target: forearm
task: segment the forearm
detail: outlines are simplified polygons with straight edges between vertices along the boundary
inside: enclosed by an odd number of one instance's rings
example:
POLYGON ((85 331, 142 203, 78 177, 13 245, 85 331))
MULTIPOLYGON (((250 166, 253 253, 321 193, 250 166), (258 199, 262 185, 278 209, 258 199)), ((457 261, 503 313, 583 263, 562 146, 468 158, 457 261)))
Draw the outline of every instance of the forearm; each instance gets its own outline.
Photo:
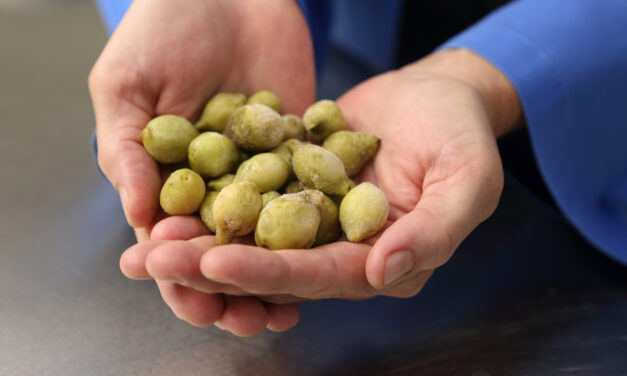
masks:
POLYGON ((405 67, 406 70, 413 70, 422 74, 431 74, 461 81, 473 87, 480 95, 484 103, 495 137, 499 137, 523 125, 521 104, 514 86, 506 76, 492 64, 479 55, 467 49, 460 48, 438 51, 416 62, 405 67))

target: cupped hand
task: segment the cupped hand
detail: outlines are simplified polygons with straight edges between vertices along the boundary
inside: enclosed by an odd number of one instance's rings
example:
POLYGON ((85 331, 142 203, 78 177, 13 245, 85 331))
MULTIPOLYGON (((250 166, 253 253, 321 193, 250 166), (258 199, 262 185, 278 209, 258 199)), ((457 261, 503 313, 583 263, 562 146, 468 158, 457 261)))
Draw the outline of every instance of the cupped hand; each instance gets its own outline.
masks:
MULTIPOLYGON (((487 62, 470 52, 456 50, 440 52, 403 69, 378 76, 356 87, 338 100, 351 129, 376 134, 381 140, 381 147, 374 160, 366 167, 359 180, 372 182, 381 188, 389 200, 390 214, 388 223, 381 233, 363 243, 337 242, 308 250, 291 250, 271 251, 244 244, 233 244, 215 247, 209 237, 196 238, 190 241, 150 242, 127 250, 125 257, 133 258, 137 264, 123 266, 124 273, 134 278, 171 278, 197 291, 208 293, 224 292, 234 296, 257 296, 266 301, 285 303, 303 300, 328 298, 361 299, 379 295, 409 297, 420 291, 435 269, 447 261, 464 238, 495 210, 503 184, 503 172, 494 137, 503 133, 519 122, 520 108, 515 91, 505 77, 487 62)), ((184 227, 174 220, 162 222, 156 231, 168 238, 184 227)), ((186 235, 190 238, 201 233, 191 231, 186 235)))
POLYGON ((93 68, 89 81, 97 124, 98 162, 104 173, 120 194, 125 214, 130 225, 136 229, 151 228, 156 221, 161 180, 156 163, 142 147, 141 131, 152 117, 164 114, 175 114, 193 120, 211 96, 219 91, 251 93, 263 89, 275 91, 283 100, 285 112, 301 113, 314 98, 315 92, 313 53, 307 25, 295 2, 286 0, 268 2, 261 0, 233 1, 211 0, 161 1, 135 0, 93 68))
MULTIPOLYGON (((208 99, 217 92, 241 92, 249 95, 259 90, 272 90, 282 98, 284 112, 301 113, 315 97, 315 77, 312 46, 306 23, 296 3, 291 0, 264 1, 260 0, 233 1, 219 0, 154 1, 136 0, 111 38, 94 67, 88 80, 97 123, 98 161, 101 169, 119 193, 127 220, 135 230, 139 240, 146 240, 160 216, 158 208, 158 197, 163 173, 142 146, 141 131, 149 120, 161 114, 175 114, 194 120, 208 99)), ((163 298, 177 314, 198 325, 205 325, 214 321, 240 335, 249 335, 266 326, 275 330, 283 330, 298 321, 298 313, 294 305, 278 306, 263 303, 256 299, 225 296, 221 294, 205 294, 168 281, 158 281, 163 298)), ((170 234, 169 239, 177 239, 176 234, 170 234)))

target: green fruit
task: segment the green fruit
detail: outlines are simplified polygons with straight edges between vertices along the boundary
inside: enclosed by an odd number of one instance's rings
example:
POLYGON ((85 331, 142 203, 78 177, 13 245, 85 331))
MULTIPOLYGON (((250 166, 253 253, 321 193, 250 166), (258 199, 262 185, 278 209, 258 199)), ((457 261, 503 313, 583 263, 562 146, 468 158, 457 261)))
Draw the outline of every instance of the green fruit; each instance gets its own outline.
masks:
POLYGON ((213 217, 216 227, 216 241, 218 245, 228 244, 233 237, 246 235, 254 230, 261 211, 263 207, 262 197, 254 183, 246 181, 241 181, 228 185, 219 192, 213 204, 213 217))
POLYGON ((319 190, 330 195, 343 195, 347 193, 350 188, 351 183, 345 172, 344 166, 340 159, 331 152, 317 145, 309 144, 301 147, 293 154, 292 161, 295 174, 298 178, 306 187, 319 190))
POLYGON ((204 177, 211 178, 218 177, 233 171, 239 158, 238 150, 232 140, 221 134, 214 132, 205 132, 196 137, 190 144, 188 150, 188 157, 191 168, 204 177))
POLYGON ((198 174, 191 170, 187 169, 181 169, 173 172, 168 178, 161 189, 160 196, 160 205, 167 214, 174 215, 188 215, 194 213, 199 207, 205 195, 205 184, 202 178, 198 174))
POLYGON ((220 191, 221 190, 226 186, 230 184, 234 181, 235 175, 233 174, 226 174, 216 179, 211 180, 207 183, 207 187, 216 191, 220 191))
POLYGON ((216 232, 216 226, 215 222, 213 218, 213 206, 216 199, 218 195, 218 192, 214 191, 207 192, 203 201, 200 206, 199 213, 202 221, 209 230, 214 233, 216 232))
POLYGON ((377 233, 383 226, 388 218, 389 208, 387 200, 383 192, 372 183, 364 182, 351 189, 341 202, 339 213, 341 226, 350 242, 359 242, 377 233))
POLYGON ((315 247, 335 241, 339 236, 341 232, 341 228, 339 220, 339 211, 337 205, 330 198, 325 195, 323 198, 320 223, 313 246, 315 247))
POLYGON ((277 198, 281 196, 278 192, 274 191, 270 191, 265 193, 261 194, 263 205, 264 208, 268 203, 277 198))
POLYGON ((321 218, 322 193, 318 191, 305 191, 300 193, 283 195, 269 203, 261 212, 255 233, 255 241, 258 246, 273 250, 280 249, 300 249, 309 248, 315 240, 321 218))
POLYGON ((286 161, 290 169, 290 173, 287 179, 288 182, 296 180, 292 165, 292 158, 293 152, 299 148, 304 144, 298 140, 294 139, 288 139, 290 140, 283 141, 280 145, 270 151, 275 154, 276 154, 286 161))
POLYGON ((304 189, 303 185, 298 181, 294 181, 290 183, 289 183, 285 189, 285 193, 289 194, 294 193, 302 192, 304 189))
MULTIPOLYGON (((346 196, 343 194, 331 194, 327 196, 336 204, 336 206, 339 208, 343 199, 346 196)), ((349 191, 357 185, 354 180, 350 179, 349 178, 349 182, 348 189, 349 191)))
POLYGON ((276 112, 280 114, 282 110, 282 103, 278 96, 271 92, 266 90, 264 90, 256 93, 251 96, 248 100, 247 104, 262 104, 268 106, 276 112))
POLYGON ((151 120, 141 132, 142 140, 144 147, 153 158, 159 162, 164 163, 176 163, 185 161, 187 157, 187 150, 188 146, 197 135, 198 137, 198 132, 189 121, 182 117, 173 115, 162 115, 151 120))
POLYGON ((306 132, 303 122, 301 118, 295 115, 291 114, 287 114, 282 117, 286 131, 285 133, 284 140, 293 139, 301 140, 301 141, 305 140, 306 132))
POLYGON ((278 155, 282 158, 291 166, 292 156, 294 151, 301 147, 304 144, 298 140, 294 139, 289 139, 284 141, 275 148, 269 151, 278 155))
POLYGON ((282 158, 275 154, 271 153, 262 153, 254 156, 241 164, 237 171, 234 182, 245 181, 250 181, 255 183, 260 192, 265 192, 277 190, 284 185, 290 173, 290 167, 282 158))
POLYGON ((223 132, 224 129, 231 115, 237 108, 246 104, 246 96, 242 94, 226 93, 218 93, 207 103, 201 116, 195 126, 198 130, 205 131, 223 132))
POLYGON ((348 176, 352 177, 358 174, 366 163, 375 155, 379 146, 379 140, 376 136, 362 132, 338 131, 327 137, 321 146, 334 153, 343 163, 348 176))
POLYGON ((233 112, 225 129, 224 134, 233 140, 237 146, 245 151, 254 152, 267 151, 279 145, 283 139, 285 132, 285 128, 281 116, 267 106, 260 104, 248 104, 237 109, 233 112))
POLYGON ((332 100, 321 100, 310 106, 303 115, 303 120, 305 127, 310 135, 314 140, 321 141, 325 139, 331 134, 337 131, 344 130, 346 126, 346 121, 339 107, 332 100))

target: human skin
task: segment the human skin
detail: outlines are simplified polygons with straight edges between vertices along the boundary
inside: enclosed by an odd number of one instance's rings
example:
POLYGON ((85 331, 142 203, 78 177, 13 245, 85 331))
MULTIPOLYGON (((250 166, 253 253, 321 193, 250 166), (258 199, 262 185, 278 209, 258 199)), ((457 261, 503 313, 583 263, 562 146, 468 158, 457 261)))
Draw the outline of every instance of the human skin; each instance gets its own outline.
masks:
MULTIPOLYGON (((462 241, 477 225, 490 216, 498 204, 503 184, 503 171, 495 140, 522 123, 521 107, 514 88, 501 72, 476 54, 462 48, 437 52, 402 69, 377 76, 354 88, 339 99, 338 103, 346 117, 349 129, 371 133, 381 138, 381 149, 356 180, 372 182, 383 190, 390 204, 389 220, 382 232, 362 243, 338 242, 307 250, 270 251, 247 244, 233 244, 216 247, 212 236, 205 236, 202 230, 190 230, 198 219, 171 217, 160 222, 153 231, 153 239, 192 239, 188 241, 153 240, 132 247, 126 251, 121 260, 122 271, 130 278, 148 278, 175 280, 200 294, 226 293, 230 296, 256 296, 264 302, 286 303, 323 298, 364 299, 379 295, 409 297, 418 293, 435 270, 449 259, 462 241)), ((263 330, 263 325, 253 322, 264 314, 252 311, 240 315, 226 330, 241 325, 253 332, 263 330)), ((195 313, 191 311, 184 315, 188 321, 195 322, 195 313)))
MULTIPOLYGON (((139 242, 147 240, 155 224, 165 216, 158 209, 160 187, 168 169, 159 170, 157 164, 144 149, 141 142, 141 131, 152 117, 164 114, 176 114, 194 122, 209 98, 217 92, 239 92, 250 95, 263 89, 271 90, 281 97, 285 112, 302 113, 315 97, 315 75, 311 42, 306 23, 296 3, 290 0, 263 1, 198 0, 168 1, 135 0, 94 66, 89 78, 89 85, 97 124, 98 160, 101 169, 119 193, 128 223, 134 228, 139 242)), ((282 318, 287 315, 294 321, 296 306, 263 304, 257 299, 202 294, 169 281, 157 281, 164 299, 179 316, 188 311, 203 314, 197 323, 204 324, 223 318, 223 325, 228 328, 230 315, 252 306, 264 311, 262 320, 270 329, 281 330, 284 326, 282 318)), ((235 328, 239 335, 248 335, 246 328, 235 328)))

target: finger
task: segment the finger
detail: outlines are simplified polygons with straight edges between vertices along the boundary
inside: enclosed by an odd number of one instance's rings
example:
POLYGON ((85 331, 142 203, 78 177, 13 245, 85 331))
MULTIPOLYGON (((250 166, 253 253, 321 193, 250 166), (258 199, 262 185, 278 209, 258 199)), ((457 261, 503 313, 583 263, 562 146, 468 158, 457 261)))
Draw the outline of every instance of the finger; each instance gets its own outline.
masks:
POLYGON ((175 282, 181 285, 186 286, 205 293, 225 293, 237 295, 250 295, 250 294, 236 287, 207 279, 200 271, 200 261, 204 253, 215 246, 215 237, 204 236, 187 241, 166 241, 153 248, 137 257, 144 256, 145 270, 150 277, 159 280, 165 280, 175 282))
POLYGON ((164 281, 156 281, 163 299, 177 317, 195 326, 201 327, 210 325, 217 321, 223 314, 225 308, 224 299, 222 294, 207 294, 172 282, 164 281))
MULTIPOLYGON (((425 179, 423 194, 414 209, 397 220, 382 234, 373 247, 366 264, 366 272, 368 280, 373 287, 379 289, 396 284, 418 272, 436 268, 447 261, 461 242, 479 223, 487 218, 496 208, 502 187, 502 175, 499 158, 494 146, 494 153, 483 160, 478 159, 458 169, 450 176, 440 180, 432 179, 432 184, 428 175, 425 179)), ((483 150, 475 155, 485 155, 485 150, 493 145, 487 144, 483 150)))
MULTIPOLYGON (((143 147, 141 143, 140 128, 129 126, 125 128, 109 129, 103 126, 99 128, 104 130, 98 132, 98 159, 104 173, 119 193, 128 223, 133 227, 146 227, 152 223, 158 208, 158 197, 160 189, 160 178, 156 163, 143 147)), ((147 123, 142 122, 142 127, 147 123)))
POLYGON ((264 303, 268 316, 267 329, 276 332, 283 332, 289 330, 297 324, 299 320, 299 313, 297 304, 287 304, 283 305, 268 303, 264 303))
POLYGON ((227 330, 236 335, 242 337, 249 337, 259 333, 264 329, 268 323, 268 314, 263 304, 258 299, 250 297, 237 297, 225 295, 225 308, 222 315, 215 324, 222 329, 227 330))
POLYGON ((145 264, 145 260, 148 254, 156 247, 165 241, 161 241, 147 240, 149 241, 144 241, 132 246, 123 253, 120 259, 120 268, 122 272, 127 278, 134 279, 150 279, 152 278, 146 269, 145 264))
POLYGON ((143 148, 141 138, 141 132, 153 115, 152 110, 155 94, 139 81, 138 74, 120 73, 125 70, 112 70, 102 63, 96 66, 90 76, 90 90, 96 117, 97 133, 98 162, 104 173, 119 193, 127 220, 132 227, 145 227, 151 223, 157 211, 157 207, 160 181, 157 164, 143 148))
POLYGON ((431 269, 415 273, 403 279, 397 283, 377 291, 383 295, 401 298, 406 298, 413 297, 421 291, 435 270, 431 269))
POLYGON ((195 216, 172 216, 159 221, 153 228, 151 234, 151 238, 155 240, 187 240, 209 234, 209 231, 199 218, 195 216))
MULTIPOLYGON (((134 228, 135 233, 137 242, 142 242, 151 239, 151 233, 155 225, 159 223, 162 220, 167 217, 167 214, 161 210, 158 210, 153 223, 145 227, 138 228, 134 228)), ((162 239, 157 239, 160 240, 162 239)))
POLYGON ((207 279, 226 284, 230 284, 255 295, 264 295, 287 294, 308 299, 318 299, 332 297, 340 297, 350 299, 358 299, 372 296, 372 289, 365 278, 364 267, 370 245, 345 242, 338 242, 309 250, 292 250, 270 251, 266 249, 250 246, 233 244, 214 248, 203 255, 200 264, 200 270, 207 279))
POLYGON ((150 232, 147 227, 144 227, 140 228, 135 228, 134 231, 137 242, 142 242, 150 239, 150 232))

